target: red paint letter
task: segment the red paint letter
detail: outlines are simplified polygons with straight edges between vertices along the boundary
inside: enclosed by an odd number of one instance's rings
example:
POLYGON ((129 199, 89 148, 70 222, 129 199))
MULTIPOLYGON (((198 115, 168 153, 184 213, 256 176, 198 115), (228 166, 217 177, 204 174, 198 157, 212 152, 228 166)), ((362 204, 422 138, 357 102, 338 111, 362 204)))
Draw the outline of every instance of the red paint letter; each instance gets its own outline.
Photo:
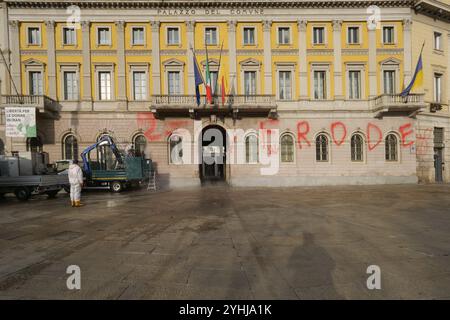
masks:
POLYGON ((367 131, 368 149, 370 151, 374 149, 374 148, 378 146, 382 139, 382 134, 381 129, 377 126, 371 123, 368 123, 367 127, 367 131), (378 140, 373 144, 371 144, 371 129, 375 129, 375 130, 378 134, 378 140))
POLYGON ((307 121, 301 121, 297 123, 297 137, 298 145, 300 149, 302 148, 302 144, 301 143, 302 139, 306 142, 308 146, 312 146, 306 136, 309 132, 310 129, 309 124, 307 121), (302 132, 299 128, 304 127, 304 129, 302 132))
POLYGON ((334 142, 337 146, 340 146, 343 142, 345 139, 347 132, 346 126, 341 122, 339 121, 337 122, 333 122, 331 125, 331 130, 332 138, 334 142), (340 140, 338 141, 336 140, 335 135, 335 129, 337 126, 341 126, 343 131, 343 133, 340 140))
POLYGON ((411 145, 415 142, 413 140, 406 143, 406 137, 412 134, 413 132, 412 128, 411 130, 411 124, 409 123, 407 123, 399 127, 399 129, 401 136, 402 146, 406 147, 411 145))
POLYGON ((145 112, 141 112, 137 114, 137 126, 145 130, 144 134, 146 138, 150 141, 154 141, 160 139, 162 135, 155 133, 155 132, 157 128, 157 121, 152 113, 145 112))

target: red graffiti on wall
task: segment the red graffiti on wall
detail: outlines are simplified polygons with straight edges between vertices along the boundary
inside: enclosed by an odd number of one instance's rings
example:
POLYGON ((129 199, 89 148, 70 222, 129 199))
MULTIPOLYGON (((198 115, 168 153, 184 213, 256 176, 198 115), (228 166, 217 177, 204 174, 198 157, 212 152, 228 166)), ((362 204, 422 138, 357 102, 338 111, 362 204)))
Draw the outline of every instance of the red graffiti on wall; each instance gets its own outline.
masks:
POLYGON ((268 157, 269 156, 273 154, 277 154, 278 150, 276 146, 275 146, 271 143, 272 131, 270 128, 277 128, 279 124, 279 120, 275 119, 267 119, 269 120, 260 121, 259 124, 259 129, 263 130, 266 129, 266 134, 263 133, 261 139, 261 143, 263 150, 267 150, 268 157))
POLYGON ((382 132, 380 128, 376 125, 369 122, 367 125, 367 136, 368 146, 368 150, 371 151, 381 143, 382 139, 382 132), (377 136, 376 140, 372 140, 372 132, 374 131, 378 134, 378 138, 377 136))
POLYGON ((427 154, 428 150, 429 146, 430 148, 432 144, 431 142, 433 133, 433 129, 429 128, 425 128, 418 131, 416 135, 416 153, 418 156, 422 156, 427 154))
POLYGON ((338 121, 337 122, 333 122, 331 125, 331 132, 332 138, 336 146, 340 146, 342 144, 346 137, 347 133, 347 129, 345 125, 342 122, 338 121), (337 139, 336 138, 336 132, 335 132, 337 127, 341 127, 341 136, 339 140, 337 139))
POLYGON ((155 141, 161 139, 162 135, 156 132, 157 128, 157 121, 153 114, 154 113, 144 112, 139 112, 137 115, 137 125, 138 127, 143 129, 144 131, 144 135, 147 139, 149 141, 155 141))
POLYGON ((310 148, 311 144, 309 140, 307 138, 307 134, 309 133, 310 127, 308 122, 306 121, 299 121, 297 124, 297 140, 298 146, 301 150, 302 146, 302 141, 303 139, 310 148))
POLYGON ((412 140, 408 142, 406 141, 406 137, 407 137, 413 133, 413 130, 411 129, 412 125, 411 123, 407 123, 399 127, 399 131, 401 136, 401 142, 404 147, 410 146, 415 142, 412 140))

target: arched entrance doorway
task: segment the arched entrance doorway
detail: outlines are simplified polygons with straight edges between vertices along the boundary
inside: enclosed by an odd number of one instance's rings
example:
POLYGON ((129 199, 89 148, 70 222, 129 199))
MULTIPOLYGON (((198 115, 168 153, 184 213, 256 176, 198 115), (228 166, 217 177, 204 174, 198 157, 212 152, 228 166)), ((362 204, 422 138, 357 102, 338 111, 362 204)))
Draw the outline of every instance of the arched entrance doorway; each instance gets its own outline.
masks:
POLYGON ((202 147, 199 149, 201 162, 199 166, 200 178, 202 182, 224 181, 226 177, 226 146, 227 148, 226 132, 223 127, 216 125, 210 125, 203 128, 201 135, 201 140, 199 144, 202 147))

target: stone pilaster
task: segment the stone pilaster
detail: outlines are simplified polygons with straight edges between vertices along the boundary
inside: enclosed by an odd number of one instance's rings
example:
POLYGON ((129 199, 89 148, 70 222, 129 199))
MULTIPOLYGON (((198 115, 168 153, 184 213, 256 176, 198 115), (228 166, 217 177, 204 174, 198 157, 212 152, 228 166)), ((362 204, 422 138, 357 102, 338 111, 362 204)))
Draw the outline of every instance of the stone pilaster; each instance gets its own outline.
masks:
POLYGON ((297 20, 298 30, 299 55, 299 74, 300 96, 300 100, 308 100, 309 96, 308 95, 308 74, 307 69, 308 71, 307 60, 307 20, 297 20))
POLYGON ((272 20, 264 20, 263 23, 263 35, 264 47, 263 51, 264 57, 264 94, 272 94, 272 64, 271 41, 271 34, 272 20))
POLYGON ((116 21, 115 23, 117 35, 117 51, 118 63, 117 67, 118 77, 118 95, 117 99, 119 102, 119 108, 126 108, 127 99, 126 92, 127 87, 126 78, 125 52, 125 32, 124 34, 125 26, 125 21, 116 21))
MULTIPOLYGON (((342 72, 342 57, 341 42, 341 38, 342 20, 332 20, 333 30, 333 41, 334 63, 334 100, 343 100, 344 98, 342 82, 343 81, 342 72)), ((330 98, 332 97, 327 97, 330 98)))
POLYGON ((10 58, 11 60, 11 64, 10 69, 13 83, 13 87, 11 91, 14 94, 16 94, 16 89, 18 94, 22 94, 21 77, 20 53, 19 34, 19 21, 15 20, 9 21, 10 35, 10 46, 11 54, 10 58))
POLYGON ((187 60, 188 58, 187 64, 188 86, 188 94, 193 95, 195 94, 195 79, 194 70, 193 53, 195 42, 195 21, 186 21, 187 37, 188 48, 187 55, 187 60))
POLYGON ((227 21, 228 30, 228 34, 229 56, 229 86, 231 87, 226 89, 229 90, 233 88, 234 93, 237 93, 237 66, 236 62, 237 58, 236 47, 236 29, 237 21, 227 21))
POLYGON ((408 85, 411 79, 412 75, 412 45, 411 30, 412 20, 410 19, 404 19, 403 22, 403 32, 404 54, 404 83, 405 87, 408 85))
POLYGON ((160 26, 160 21, 151 21, 150 24, 151 24, 152 40, 152 70, 153 92, 154 95, 161 95, 161 84, 160 63, 160 44, 159 46, 160 36, 159 32, 160 26))
POLYGON ((83 108, 92 109, 92 101, 91 78, 91 67, 90 44, 90 21, 81 21, 82 37, 82 65, 83 79, 83 83, 82 104, 83 108))
POLYGON ((48 93, 49 97, 57 101, 56 83, 57 85, 56 74, 55 39, 55 21, 45 21, 46 28, 47 46, 47 57, 48 61, 47 68, 48 93))
POLYGON ((369 78, 369 98, 373 98, 377 96, 378 90, 377 91, 378 86, 377 81, 377 71, 376 48, 376 28, 368 28, 368 33, 369 49, 368 54, 369 62, 368 60, 369 78))

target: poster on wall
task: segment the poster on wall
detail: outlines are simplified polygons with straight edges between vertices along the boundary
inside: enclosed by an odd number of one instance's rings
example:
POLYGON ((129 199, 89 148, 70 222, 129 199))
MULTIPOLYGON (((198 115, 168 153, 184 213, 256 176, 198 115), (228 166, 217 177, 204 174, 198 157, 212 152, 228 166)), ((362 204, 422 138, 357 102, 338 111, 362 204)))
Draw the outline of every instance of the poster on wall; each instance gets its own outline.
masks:
POLYGON ((29 138, 36 137, 37 132, 36 127, 36 117, 35 108, 25 107, 5 107, 6 129, 6 137, 24 137, 29 138))

